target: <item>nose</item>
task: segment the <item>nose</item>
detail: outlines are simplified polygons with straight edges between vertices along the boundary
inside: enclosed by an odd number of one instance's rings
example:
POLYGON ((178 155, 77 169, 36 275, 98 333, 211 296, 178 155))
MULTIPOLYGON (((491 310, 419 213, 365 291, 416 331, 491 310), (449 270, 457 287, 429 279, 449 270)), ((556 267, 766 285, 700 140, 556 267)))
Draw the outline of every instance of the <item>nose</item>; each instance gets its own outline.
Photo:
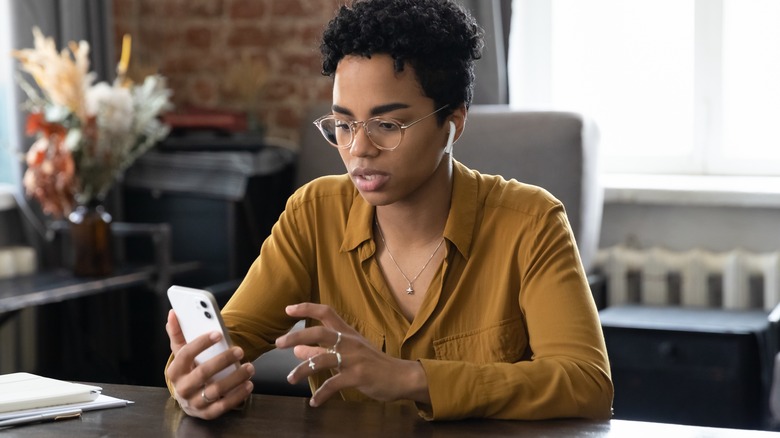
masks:
POLYGON ((376 155, 379 151, 368 136, 368 132, 364 123, 361 122, 355 125, 353 135, 352 143, 349 150, 351 155, 358 157, 376 155))

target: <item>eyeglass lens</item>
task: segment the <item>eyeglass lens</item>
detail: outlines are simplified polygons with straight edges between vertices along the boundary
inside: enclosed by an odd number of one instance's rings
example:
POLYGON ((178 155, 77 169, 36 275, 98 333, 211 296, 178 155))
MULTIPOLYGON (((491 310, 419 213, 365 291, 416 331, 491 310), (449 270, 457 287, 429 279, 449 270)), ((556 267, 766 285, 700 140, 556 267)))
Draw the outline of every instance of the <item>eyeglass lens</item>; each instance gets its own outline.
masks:
POLYGON ((353 135, 362 126, 373 143, 381 148, 395 148, 401 142, 401 127, 397 123, 390 121, 378 119, 371 119, 365 122, 352 122, 352 123, 334 118, 327 118, 320 121, 319 125, 320 129, 325 137, 330 143, 343 147, 351 145, 353 140, 353 135))

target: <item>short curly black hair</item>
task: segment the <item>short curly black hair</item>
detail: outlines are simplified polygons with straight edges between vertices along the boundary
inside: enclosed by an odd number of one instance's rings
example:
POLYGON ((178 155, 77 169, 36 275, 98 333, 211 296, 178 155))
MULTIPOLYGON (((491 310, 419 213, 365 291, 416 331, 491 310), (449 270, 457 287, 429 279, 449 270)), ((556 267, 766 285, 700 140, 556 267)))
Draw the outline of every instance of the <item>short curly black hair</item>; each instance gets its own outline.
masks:
POLYGON ((483 31, 469 13, 450 0, 355 0, 351 7, 342 6, 324 31, 320 48, 323 60, 322 74, 333 77, 339 62, 347 55, 355 55, 370 58, 372 54, 388 54, 393 58, 396 72, 402 71, 406 62, 413 68, 426 96, 434 100, 436 107, 448 105, 450 110, 439 113, 440 123, 453 110, 464 103, 468 109, 472 99, 474 83, 474 62, 481 57, 483 31))

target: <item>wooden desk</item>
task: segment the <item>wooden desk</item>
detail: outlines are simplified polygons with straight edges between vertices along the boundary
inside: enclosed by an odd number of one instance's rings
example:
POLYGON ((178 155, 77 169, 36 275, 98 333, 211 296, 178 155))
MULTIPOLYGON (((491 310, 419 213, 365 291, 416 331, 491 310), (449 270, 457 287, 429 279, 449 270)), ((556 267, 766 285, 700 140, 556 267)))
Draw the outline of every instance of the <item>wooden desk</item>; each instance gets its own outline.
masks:
POLYGON ((105 394, 130 400, 136 402, 126 407, 99 411, 85 412, 80 419, 29 425, 6 430, 17 437, 49 437, 72 436, 86 437, 109 436, 170 437, 215 437, 272 436, 277 438, 311 436, 348 437, 421 437, 524 436, 570 437, 574 436, 607 437, 665 436, 674 437, 758 437, 779 435, 768 432, 686 426, 618 420, 599 422, 580 420, 524 421, 470 420, 446 422, 428 422, 420 418, 413 406, 347 402, 333 399, 317 409, 309 407, 307 398, 260 395, 253 395, 249 404, 244 410, 229 413, 217 420, 205 421, 188 417, 176 406, 165 388, 112 385, 102 385, 105 394))

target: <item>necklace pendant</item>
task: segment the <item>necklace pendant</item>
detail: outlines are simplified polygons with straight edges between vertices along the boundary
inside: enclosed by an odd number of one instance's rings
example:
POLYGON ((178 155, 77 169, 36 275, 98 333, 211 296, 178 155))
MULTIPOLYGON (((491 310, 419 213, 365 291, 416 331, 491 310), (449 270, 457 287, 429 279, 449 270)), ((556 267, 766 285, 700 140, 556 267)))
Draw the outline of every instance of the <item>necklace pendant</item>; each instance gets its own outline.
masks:
POLYGON ((414 290, 412 286, 410 284, 409 286, 406 290, 407 295, 412 295, 414 294, 414 290))

